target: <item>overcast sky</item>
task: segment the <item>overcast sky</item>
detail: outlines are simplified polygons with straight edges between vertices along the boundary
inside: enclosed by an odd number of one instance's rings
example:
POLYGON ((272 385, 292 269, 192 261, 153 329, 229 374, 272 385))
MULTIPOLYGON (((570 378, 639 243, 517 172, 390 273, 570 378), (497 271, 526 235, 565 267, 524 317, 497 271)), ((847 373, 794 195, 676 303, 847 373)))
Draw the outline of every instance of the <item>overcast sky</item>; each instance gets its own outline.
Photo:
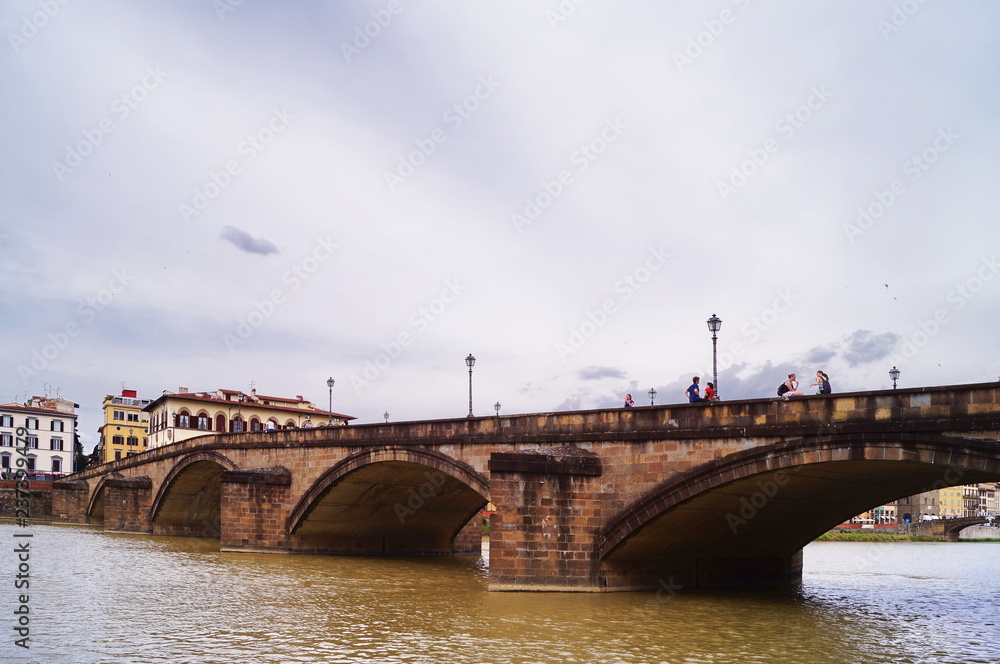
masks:
POLYGON ((326 377, 334 377, 333 408, 365 422, 462 417, 468 412, 467 354, 474 354, 474 414, 517 413, 619 406, 628 391, 642 405, 653 386, 658 404, 679 402, 692 374, 711 378, 710 315, 718 314, 721 398, 768 397, 791 370, 807 385, 818 368, 830 374, 834 391, 886 389, 895 364, 903 387, 993 381, 1000 375, 997 339, 1000 116, 1000 8, 995 3, 841 2, 480 2, 63 2, 33 0, 3 3, 0 67, 0 313, 3 323, 2 401, 51 392, 80 404, 80 432, 88 451, 96 441, 102 397, 127 387, 153 399, 165 390, 226 388, 307 398, 327 408, 326 377))

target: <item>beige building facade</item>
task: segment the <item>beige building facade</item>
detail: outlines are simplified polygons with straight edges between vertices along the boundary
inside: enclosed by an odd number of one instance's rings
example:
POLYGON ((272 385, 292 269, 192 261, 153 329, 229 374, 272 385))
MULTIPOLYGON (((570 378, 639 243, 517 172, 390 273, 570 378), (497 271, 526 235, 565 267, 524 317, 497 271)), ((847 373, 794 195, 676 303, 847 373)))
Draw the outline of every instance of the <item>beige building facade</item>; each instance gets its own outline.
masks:
POLYGON ((220 389, 210 392, 192 392, 182 387, 177 392, 165 391, 162 396, 151 401, 143 410, 149 417, 149 447, 154 448, 212 433, 236 433, 295 428, 344 425, 355 417, 321 409, 299 395, 293 398, 260 395, 253 389, 249 394, 235 390, 220 389))

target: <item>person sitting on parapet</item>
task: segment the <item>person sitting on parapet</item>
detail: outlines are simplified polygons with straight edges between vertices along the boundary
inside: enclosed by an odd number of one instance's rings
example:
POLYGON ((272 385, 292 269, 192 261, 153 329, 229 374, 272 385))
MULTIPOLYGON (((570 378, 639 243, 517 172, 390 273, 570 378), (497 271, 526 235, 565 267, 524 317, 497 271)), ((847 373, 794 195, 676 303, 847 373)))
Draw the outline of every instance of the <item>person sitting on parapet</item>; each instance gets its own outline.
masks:
POLYGON ((685 393, 690 403, 703 402, 708 401, 708 399, 701 397, 699 383, 701 377, 695 376, 692 379, 692 384, 686 389, 685 393))
POLYGON ((705 400, 710 401, 714 400, 716 398, 715 387, 713 382, 709 381, 706 385, 705 396, 705 400))
POLYGON ((821 370, 816 372, 816 379, 810 387, 814 387, 817 388, 816 394, 830 394, 832 391, 828 375, 821 370))
POLYGON ((276 427, 274 422, 270 420, 268 420, 265 425, 264 428, 264 432, 272 432, 276 430, 276 427))
POLYGON ((777 390, 777 395, 786 398, 793 396, 803 396, 803 394, 798 391, 798 383, 795 373, 790 373, 787 380, 780 384, 777 390))

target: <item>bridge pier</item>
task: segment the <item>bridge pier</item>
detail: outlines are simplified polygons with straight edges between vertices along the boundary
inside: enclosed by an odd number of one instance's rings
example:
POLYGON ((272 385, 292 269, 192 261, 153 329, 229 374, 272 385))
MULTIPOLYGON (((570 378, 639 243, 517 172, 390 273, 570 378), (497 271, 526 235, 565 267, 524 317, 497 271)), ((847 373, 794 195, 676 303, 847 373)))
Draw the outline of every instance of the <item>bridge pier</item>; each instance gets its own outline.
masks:
POLYGON ((477 512, 474 518, 467 523, 459 532, 455 537, 453 541, 453 553, 458 554, 480 554, 482 551, 483 529, 481 512, 477 512))
POLYGON ((73 523, 86 523, 89 492, 88 484, 84 481, 72 480, 53 483, 52 500, 52 518, 57 521, 73 523))
POLYGON ((138 477, 109 477, 104 484, 106 495, 104 513, 105 532, 130 532, 147 533, 151 532, 150 519, 150 510, 152 499, 152 480, 146 476, 138 477))
POLYGON ((601 478, 602 468, 600 457, 576 446, 517 452, 495 453, 490 456, 490 495, 498 511, 491 517, 489 589, 495 591, 601 591, 598 575, 599 562, 593 543, 602 522, 601 478))
POLYGON ((289 509, 291 476, 288 470, 282 467, 224 471, 220 478, 220 550, 225 551, 253 551, 266 552, 289 551, 289 543, 285 531, 286 517, 289 509))

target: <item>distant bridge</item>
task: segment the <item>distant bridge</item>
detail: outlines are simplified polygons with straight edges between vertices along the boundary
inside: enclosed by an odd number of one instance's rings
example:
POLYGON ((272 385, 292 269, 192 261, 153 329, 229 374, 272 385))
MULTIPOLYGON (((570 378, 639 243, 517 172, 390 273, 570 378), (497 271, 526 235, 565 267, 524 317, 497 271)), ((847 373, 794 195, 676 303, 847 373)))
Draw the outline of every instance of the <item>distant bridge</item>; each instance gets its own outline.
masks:
POLYGON ((886 502, 935 488, 1000 479, 1000 383, 991 383, 817 396, 426 421, 204 436, 159 448, 75 474, 53 483, 53 517, 73 522, 103 524, 106 531, 219 537, 222 551, 353 554, 443 554, 479 550, 479 511, 491 500, 490 590, 608 591, 676 587, 769 587, 793 583, 801 577, 801 549, 816 537, 853 516, 886 502))
POLYGON ((991 520, 987 517, 963 517, 959 518, 937 519, 922 521, 907 525, 906 532, 911 535, 936 537, 943 538, 955 542, 959 541, 961 531, 968 527, 987 523, 991 520))

